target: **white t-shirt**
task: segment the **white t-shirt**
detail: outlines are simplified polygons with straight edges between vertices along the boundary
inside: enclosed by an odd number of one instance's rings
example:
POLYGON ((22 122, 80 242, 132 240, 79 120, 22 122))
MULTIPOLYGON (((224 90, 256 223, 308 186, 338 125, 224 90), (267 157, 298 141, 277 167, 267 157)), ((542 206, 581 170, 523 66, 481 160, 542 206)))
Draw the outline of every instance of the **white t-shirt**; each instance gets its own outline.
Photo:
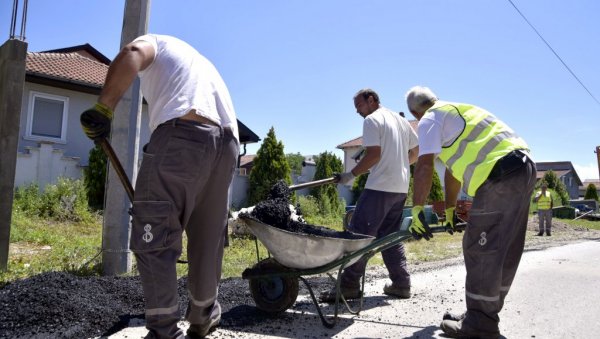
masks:
POLYGON ((420 120, 418 124, 419 150, 419 155, 430 154, 438 155, 442 151, 442 147, 451 145, 457 137, 461 134, 465 127, 465 121, 461 116, 440 110, 433 109, 426 112, 420 120))
POLYGON ((152 63, 145 69, 139 73, 142 93, 149 105, 149 125, 151 132, 160 124, 171 119, 183 116, 193 108, 198 114, 222 126, 231 128, 237 140, 239 140, 236 115, 229 92, 223 80, 214 65, 187 43, 174 37, 163 35, 147 34, 137 38, 133 41, 147 41, 154 47, 155 57, 152 63))
POLYGON ((410 174, 410 165, 408 157, 408 150, 418 146, 418 140, 417 135, 411 127, 409 122, 397 112, 394 112, 384 107, 381 107, 366 117, 363 124, 363 147, 376 146, 381 146, 381 157, 378 163, 371 168, 369 176, 364 188, 380 191, 399 193, 408 193, 410 174))

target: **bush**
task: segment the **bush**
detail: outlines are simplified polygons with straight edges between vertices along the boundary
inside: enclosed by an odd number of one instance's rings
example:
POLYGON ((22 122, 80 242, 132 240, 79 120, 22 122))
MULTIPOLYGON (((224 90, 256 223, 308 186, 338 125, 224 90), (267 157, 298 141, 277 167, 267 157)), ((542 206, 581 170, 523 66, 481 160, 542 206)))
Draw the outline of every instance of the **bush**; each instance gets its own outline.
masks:
POLYGON ((44 218, 50 218, 59 221, 89 222, 93 220, 93 215, 88 208, 86 190, 82 181, 65 178, 59 178, 56 184, 50 184, 46 186, 43 192, 40 192, 39 186, 35 183, 22 187, 17 188, 15 192, 14 207, 18 210, 29 216, 36 216, 44 218))
POLYGON ((584 197, 584 199, 590 200, 594 200, 598 201, 599 199, 596 186, 593 184, 589 184, 587 187, 584 197))
POLYGON ((105 187, 107 172, 107 158, 100 146, 97 145, 90 150, 88 167, 84 168, 84 180, 87 193, 87 198, 89 206, 94 209, 99 210, 104 209, 104 203, 105 187))
MULTIPOLYGON (((315 197, 319 204, 319 207, 322 215, 335 215, 340 213, 344 210, 345 202, 338 196, 337 186, 333 184, 326 184, 311 188, 310 194, 315 197)), ((326 152, 322 152, 316 159, 316 165, 315 174, 313 178, 315 181, 332 177, 334 173, 341 173, 343 170, 343 166, 341 160, 332 153, 326 152)))

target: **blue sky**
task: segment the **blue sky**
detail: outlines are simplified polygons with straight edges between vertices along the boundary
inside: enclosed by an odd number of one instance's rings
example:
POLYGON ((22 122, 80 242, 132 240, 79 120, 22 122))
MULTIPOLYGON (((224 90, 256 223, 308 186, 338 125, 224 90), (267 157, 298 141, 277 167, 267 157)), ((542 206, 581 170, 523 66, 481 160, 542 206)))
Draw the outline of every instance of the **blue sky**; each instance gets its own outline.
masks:
MULTIPOLYGON (((414 85, 428 86, 443 100, 472 103, 487 109, 506 122, 529 143, 535 161, 572 161, 581 179, 599 178, 595 150, 600 143, 600 104, 590 96, 516 11, 508 0, 425 0, 417 1, 383 0, 362 1, 348 0, 238 0, 201 1, 195 0, 151 0, 149 32, 173 35, 187 41, 214 63, 229 87, 239 119, 264 139, 270 127, 274 127, 278 139, 284 143, 286 153, 316 154, 326 151, 342 156, 335 146, 362 135, 362 119, 354 110, 352 98, 357 90, 368 86, 378 91, 383 105, 397 111, 407 111, 403 95, 414 85)), ((29 0, 26 37, 30 51, 42 51, 89 43, 111 59, 118 53, 125 1, 112 0, 29 0)), ((512 0, 594 96, 600 101, 600 3, 596 0, 512 0)), ((1 33, 7 40, 13 1, 4 1, 0 5, 1 33)), ((248 147, 248 154, 255 153, 259 145, 248 147)))

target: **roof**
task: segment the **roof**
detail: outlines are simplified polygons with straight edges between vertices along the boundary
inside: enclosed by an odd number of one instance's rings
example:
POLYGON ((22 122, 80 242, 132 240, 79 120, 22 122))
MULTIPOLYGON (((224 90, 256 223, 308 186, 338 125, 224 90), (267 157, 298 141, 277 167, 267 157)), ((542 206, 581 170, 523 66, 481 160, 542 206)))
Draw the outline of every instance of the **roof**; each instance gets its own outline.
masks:
POLYGON ((536 176, 538 179, 542 178, 547 171, 552 170, 556 175, 559 178, 571 172, 572 172, 574 176, 577 181, 577 185, 581 186, 582 182, 577 173, 574 167, 570 161, 555 161, 551 162, 536 162, 537 173, 536 176))
MULTIPOLYGON (((354 147, 358 147, 362 146, 362 136, 361 136, 345 142, 337 146, 336 148, 340 149, 344 149, 354 147)), ((417 131, 418 121, 419 120, 409 120, 409 122, 413 130, 417 131)))
POLYGON ((244 155, 240 157, 240 161, 239 166, 242 167, 246 167, 252 164, 256 155, 244 155))
POLYGON ((26 74, 32 77, 44 78, 50 81, 58 81, 78 85, 100 89, 102 88, 108 69, 108 65, 81 55, 78 53, 40 53, 28 52, 26 60, 26 74))
MULTIPOLYGON (((99 94, 104 84, 110 61, 107 57, 88 44, 40 52, 28 52, 26 59, 26 81, 30 82, 92 94, 99 94)), ((255 143, 261 140, 257 135, 238 119, 239 136, 241 144, 255 143)))

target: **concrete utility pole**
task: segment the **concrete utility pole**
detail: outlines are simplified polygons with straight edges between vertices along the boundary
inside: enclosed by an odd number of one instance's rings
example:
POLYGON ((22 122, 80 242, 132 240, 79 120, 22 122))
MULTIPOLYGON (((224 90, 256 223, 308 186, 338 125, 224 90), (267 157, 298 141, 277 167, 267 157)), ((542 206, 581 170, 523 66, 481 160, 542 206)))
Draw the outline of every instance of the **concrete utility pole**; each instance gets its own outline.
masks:
POLYGON ((10 39, 0 46, 0 272, 6 271, 8 267, 8 260, 15 174, 16 168, 19 128, 22 100, 25 78, 27 47, 25 40, 25 27, 27 11, 27 0, 25 0, 21 9, 21 33, 19 37, 16 36, 17 16, 19 8, 17 0, 13 2, 13 7, 10 31, 10 39))
MULTIPOLYGON (((130 218, 129 213, 130 203, 125 191, 115 171, 109 166, 105 198, 105 209, 103 229, 103 254, 102 259, 104 275, 115 275, 130 272, 132 267, 131 262, 132 257, 129 248, 130 228, 130 218)), ((137 174, 138 160, 139 136, 142 100, 139 81, 138 78, 126 92, 116 108, 112 125, 111 144, 129 177, 134 183, 137 174)), ((137 37, 147 33, 148 20, 150 5, 150 0, 126 0, 120 48, 137 37)))
POLYGON ((19 128, 23 90, 25 78, 25 66, 27 50, 27 42, 16 40, 9 40, 0 47, 0 163, 0 271, 7 271, 8 257, 13 197, 17 152, 19 128))
POLYGON ((596 146, 596 148, 595 152, 597 156, 597 160, 599 175, 599 181, 600 179, 600 146, 596 146))

